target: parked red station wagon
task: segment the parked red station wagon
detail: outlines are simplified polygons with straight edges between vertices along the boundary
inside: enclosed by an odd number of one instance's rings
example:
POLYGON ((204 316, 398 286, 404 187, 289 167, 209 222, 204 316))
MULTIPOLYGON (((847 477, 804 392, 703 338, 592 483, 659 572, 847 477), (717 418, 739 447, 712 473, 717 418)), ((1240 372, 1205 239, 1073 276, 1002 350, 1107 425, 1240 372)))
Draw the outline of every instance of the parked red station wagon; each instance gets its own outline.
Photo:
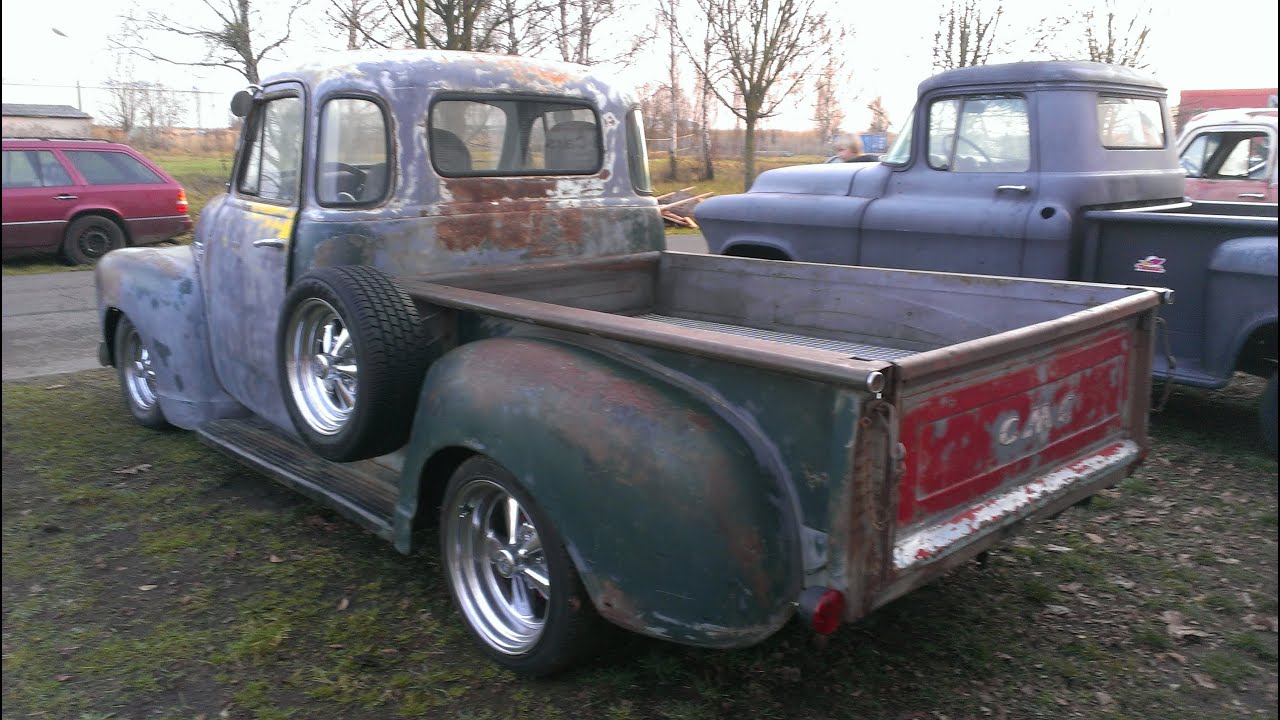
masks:
POLYGON ((159 243, 191 230, 186 193, 178 182, 129 146, 105 141, 51 138, 3 139, 3 225, 2 248, 4 258, 30 253, 56 251, 69 264, 92 264, 110 249, 159 243))

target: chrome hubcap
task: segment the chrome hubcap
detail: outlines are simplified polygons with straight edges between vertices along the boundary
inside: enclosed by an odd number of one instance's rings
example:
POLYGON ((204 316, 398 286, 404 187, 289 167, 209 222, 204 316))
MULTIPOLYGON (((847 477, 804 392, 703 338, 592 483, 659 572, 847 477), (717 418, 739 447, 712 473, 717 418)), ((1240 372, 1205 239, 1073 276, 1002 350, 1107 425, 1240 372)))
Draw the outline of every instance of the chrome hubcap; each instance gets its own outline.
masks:
POLYGON ((323 300, 312 298, 301 304, 292 316, 287 349, 287 374, 296 405, 310 427, 321 434, 334 435, 345 426, 357 402, 358 371, 352 339, 341 318, 333 307, 323 300))
POLYGON ((124 344, 125 384, 131 400, 140 409, 149 410, 156 405, 156 375, 149 352, 144 346, 136 329, 130 328, 124 344))
POLYGON ((470 481, 460 489, 444 530, 448 543, 446 555, 451 579, 461 607, 470 624, 488 645, 504 653, 515 655, 529 651, 538 641, 544 629, 552 590, 545 556, 539 534, 529 515, 514 497, 492 480, 478 478, 470 481))

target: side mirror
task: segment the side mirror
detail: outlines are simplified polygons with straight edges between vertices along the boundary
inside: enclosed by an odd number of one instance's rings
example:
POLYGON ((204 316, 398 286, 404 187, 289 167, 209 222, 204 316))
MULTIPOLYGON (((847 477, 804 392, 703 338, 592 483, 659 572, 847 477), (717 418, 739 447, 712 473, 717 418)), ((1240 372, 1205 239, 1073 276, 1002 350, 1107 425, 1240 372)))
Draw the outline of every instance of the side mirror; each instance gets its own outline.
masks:
MULTIPOLYGON (((236 117, 243 118, 247 116, 253 105, 256 93, 249 90, 241 90, 234 95, 230 104, 230 111, 236 117)), ((252 89, 256 91, 257 87, 252 89)))

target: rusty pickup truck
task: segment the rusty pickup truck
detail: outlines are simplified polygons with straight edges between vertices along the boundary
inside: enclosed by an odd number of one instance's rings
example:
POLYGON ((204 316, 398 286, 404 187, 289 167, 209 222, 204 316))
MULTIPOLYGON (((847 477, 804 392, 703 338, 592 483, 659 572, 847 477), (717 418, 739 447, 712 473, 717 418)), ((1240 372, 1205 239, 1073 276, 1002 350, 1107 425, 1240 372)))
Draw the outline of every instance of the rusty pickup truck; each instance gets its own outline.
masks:
POLYGON ((487 656, 529 676, 556 672, 590 653, 611 626, 698 647, 731 648, 760 643, 797 615, 819 632, 831 632, 974 556, 1026 521, 1060 512, 1130 473, 1145 455, 1155 314, 1168 294, 1146 288, 797 263, 669 252, 650 184, 641 118, 636 100, 587 68, 497 55, 400 51, 351 54, 276 76, 232 100, 245 122, 229 187, 203 210, 192 246, 113 250, 96 268, 104 363, 117 367, 127 410, 146 427, 174 425, 339 512, 409 553, 424 539, 418 528, 437 522, 443 572, 463 621, 487 656))

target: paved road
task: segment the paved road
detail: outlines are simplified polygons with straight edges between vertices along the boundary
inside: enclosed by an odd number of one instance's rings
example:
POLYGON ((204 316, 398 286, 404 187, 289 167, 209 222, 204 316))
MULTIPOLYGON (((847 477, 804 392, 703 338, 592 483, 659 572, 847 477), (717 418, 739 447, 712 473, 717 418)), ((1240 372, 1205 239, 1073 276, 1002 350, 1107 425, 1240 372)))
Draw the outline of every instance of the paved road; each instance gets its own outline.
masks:
POLYGON ((97 360, 98 336, 93 273, 87 270, 55 273, 4 277, 2 283, 2 320, 3 380, 83 370, 99 367, 97 360))
MULTIPOLYGON (((75 271, 21 276, 8 276, 3 279, 3 379, 8 380, 97 368, 98 333, 93 272, 75 271)), ((707 252, 706 242, 701 235, 672 235, 667 238, 669 249, 686 252, 707 252)))

